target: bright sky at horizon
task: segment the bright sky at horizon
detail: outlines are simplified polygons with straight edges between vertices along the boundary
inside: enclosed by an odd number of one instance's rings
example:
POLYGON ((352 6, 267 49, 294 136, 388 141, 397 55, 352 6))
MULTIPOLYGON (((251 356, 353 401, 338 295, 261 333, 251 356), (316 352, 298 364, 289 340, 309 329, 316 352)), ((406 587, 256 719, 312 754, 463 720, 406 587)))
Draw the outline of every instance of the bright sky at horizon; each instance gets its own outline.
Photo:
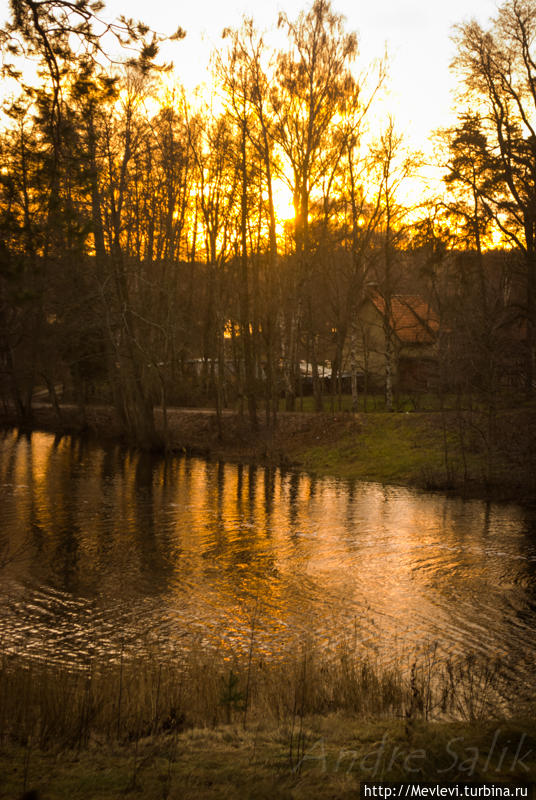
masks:
MULTIPOLYGON (((357 70, 361 70, 374 59, 382 56, 386 47, 389 58, 389 74, 384 109, 393 115, 397 126, 410 146, 424 149, 431 130, 448 123, 452 99, 450 93, 455 83, 449 72, 449 64, 454 54, 454 47, 450 39, 453 25, 473 17, 485 24, 497 11, 497 0, 452 0, 448 3, 434 3, 429 0, 376 0, 367 4, 358 0, 332 0, 333 9, 346 17, 347 31, 357 31, 360 48, 357 70)), ((260 30, 276 25, 279 12, 283 10, 293 19, 301 10, 311 5, 302 0, 266 0, 261 4, 248 0, 235 0, 231 3, 223 3, 219 0, 202 0, 182 5, 171 5, 168 0, 154 0, 149 4, 140 0, 109 0, 101 16, 109 19, 123 14, 143 21, 161 33, 171 34, 180 25, 188 33, 184 40, 167 43, 162 51, 163 58, 173 61, 178 80, 188 89, 210 80, 209 61, 211 52, 221 44, 221 32, 226 27, 239 27, 243 16, 252 16, 260 30)), ((8 16, 8 1, 0 0, 1 17, 5 20, 8 16)))

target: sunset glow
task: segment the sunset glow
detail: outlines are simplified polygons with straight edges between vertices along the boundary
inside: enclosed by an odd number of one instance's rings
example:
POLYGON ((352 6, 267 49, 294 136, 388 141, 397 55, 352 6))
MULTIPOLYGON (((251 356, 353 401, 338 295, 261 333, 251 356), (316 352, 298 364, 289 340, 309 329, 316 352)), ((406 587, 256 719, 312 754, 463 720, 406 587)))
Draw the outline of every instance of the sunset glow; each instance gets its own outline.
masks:
POLYGON ((274 185, 274 202, 276 219, 281 233, 285 223, 295 218, 295 211, 292 196, 288 186, 282 180, 278 180, 274 185))

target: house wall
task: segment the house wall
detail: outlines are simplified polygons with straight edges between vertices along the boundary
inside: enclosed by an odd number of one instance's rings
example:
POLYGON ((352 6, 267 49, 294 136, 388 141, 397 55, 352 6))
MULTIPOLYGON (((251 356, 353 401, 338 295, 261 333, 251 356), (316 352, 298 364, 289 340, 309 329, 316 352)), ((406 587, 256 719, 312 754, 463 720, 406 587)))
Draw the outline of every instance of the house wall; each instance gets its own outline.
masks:
POLYGON ((352 352, 354 355, 358 372, 363 374, 368 371, 370 382, 383 384, 385 376, 385 336, 381 316, 371 302, 367 302, 360 310, 359 315, 350 333, 350 340, 347 345, 343 360, 343 370, 350 372, 352 364, 352 352))
MULTIPOLYGON (((386 361, 385 357, 386 343, 382 315, 371 301, 366 301, 360 310, 346 346, 343 359, 343 371, 350 372, 353 351, 359 375, 368 370, 370 387, 384 388, 386 361)), ((415 390, 430 388, 437 370, 438 342, 427 344, 402 343, 395 334, 394 340, 395 350, 394 381, 399 383, 399 389, 415 390)))

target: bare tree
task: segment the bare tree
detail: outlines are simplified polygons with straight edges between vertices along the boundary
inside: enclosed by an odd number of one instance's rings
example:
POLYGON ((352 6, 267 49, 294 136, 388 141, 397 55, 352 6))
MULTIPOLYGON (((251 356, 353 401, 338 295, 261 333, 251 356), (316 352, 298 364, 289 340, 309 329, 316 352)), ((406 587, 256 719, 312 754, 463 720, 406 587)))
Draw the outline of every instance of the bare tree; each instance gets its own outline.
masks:
POLYGON ((374 267, 377 291, 381 300, 380 306, 382 318, 385 347, 385 391, 386 407, 388 411, 393 411, 393 388, 397 367, 396 332, 392 301, 399 285, 401 276, 401 258, 400 253, 409 223, 409 207, 402 202, 400 195, 404 182, 415 175, 417 160, 414 154, 408 154, 403 145, 402 136, 396 132, 394 121, 390 118, 387 127, 374 151, 379 187, 378 193, 381 218, 379 229, 380 234, 379 251, 374 267))
POLYGON ((333 147, 332 133, 337 116, 344 113, 346 101, 356 85, 348 67, 358 51, 356 34, 344 32, 343 17, 334 13, 328 0, 316 0, 309 12, 300 14, 296 23, 283 14, 278 24, 286 29, 289 39, 289 49, 278 56, 277 83, 271 100, 275 116, 275 136, 290 169, 281 173, 292 193, 295 211, 294 228, 295 248, 292 271, 293 276, 288 285, 289 307, 284 321, 286 392, 288 409, 294 408, 297 353, 303 310, 303 291, 310 267, 310 247, 309 220, 311 197, 333 160, 339 157, 340 150, 333 147))

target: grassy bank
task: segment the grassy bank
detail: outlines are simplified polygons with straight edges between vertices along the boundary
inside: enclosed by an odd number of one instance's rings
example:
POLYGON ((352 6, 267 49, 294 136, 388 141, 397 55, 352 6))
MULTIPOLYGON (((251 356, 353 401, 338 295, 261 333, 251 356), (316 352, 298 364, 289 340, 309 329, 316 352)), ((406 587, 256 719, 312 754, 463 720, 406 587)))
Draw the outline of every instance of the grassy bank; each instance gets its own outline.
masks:
POLYGON ((462 433, 455 413, 369 414, 363 415, 333 440, 305 446, 295 455, 306 470, 343 477, 409 485, 432 490, 452 490, 469 495, 473 494, 497 498, 529 500, 536 495, 534 452, 535 421, 527 411, 500 415, 495 440, 490 444, 482 433, 483 422, 475 414, 470 423, 465 419, 462 433))
POLYGON ((361 781, 438 781, 443 785, 459 781, 478 782, 486 779, 496 784, 519 786, 536 780, 536 728, 533 722, 522 721, 474 723, 417 723, 409 734, 403 722, 371 722, 341 715, 334 714, 321 718, 310 717, 303 723, 301 756, 290 759, 290 730, 260 725, 246 731, 235 725, 195 729, 167 736, 149 737, 133 743, 106 745, 96 742, 84 750, 42 751, 28 747, 4 746, 0 751, 0 772, 4 779, 0 787, 0 798, 13 799, 32 788, 42 800, 117 800, 123 797, 142 797, 146 800, 180 799, 185 800, 355 800, 361 781))
POLYGON ((324 651, 305 648, 281 660, 267 662, 253 651, 235 660, 219 651, 208 652, 200 648, 174 657, 160 653, 108 663, 95 661, 75 671, 4 655, 0 675, 0 798, 15 798, 32 788, 45 800, 60 798, 118 798, 130 793, 147 798, 353 798, 361 780, 490 780, 509 783, 536 779, 536 727, 530 695, 512 711, 518 716, 506 720, 497 700, 504 692, 506 679, 500 664, 469 657, 455 664, 440 657, 435 649, 406 668, 381 668, 346 647, 328 657, 324 651))
MULTIPOLYGON (((280 413, 276 429, 266 429, 261 423, 258 431, 252 431, 246 418, 235 412, 224 413, 220 432, 214 412, 170 409, 167 415, 167 449, 212 458, 298 468, 315 474, 407 485, 429 490, 452 491, 466 495, 532 502, 536 496, 536 410, 530 407, 513 410, 501 410, 491 421, 488 414, 476 410, 459 413, 452 408, 446 412, 362 413, 280 413)), ((88 433, 101 439, 121 440, 121 433, 111 408, 90 406, 83 417, 75 407, 63 406, 61 423, 50 407, 42 406, 35 410, 34 426, 55 432, 88 433)), ((14 418, 4 410, 0 423, 15 424, 14 418)), ((157 426, 164 434, 164 424, 161 413, 156 411, 157 426)))

